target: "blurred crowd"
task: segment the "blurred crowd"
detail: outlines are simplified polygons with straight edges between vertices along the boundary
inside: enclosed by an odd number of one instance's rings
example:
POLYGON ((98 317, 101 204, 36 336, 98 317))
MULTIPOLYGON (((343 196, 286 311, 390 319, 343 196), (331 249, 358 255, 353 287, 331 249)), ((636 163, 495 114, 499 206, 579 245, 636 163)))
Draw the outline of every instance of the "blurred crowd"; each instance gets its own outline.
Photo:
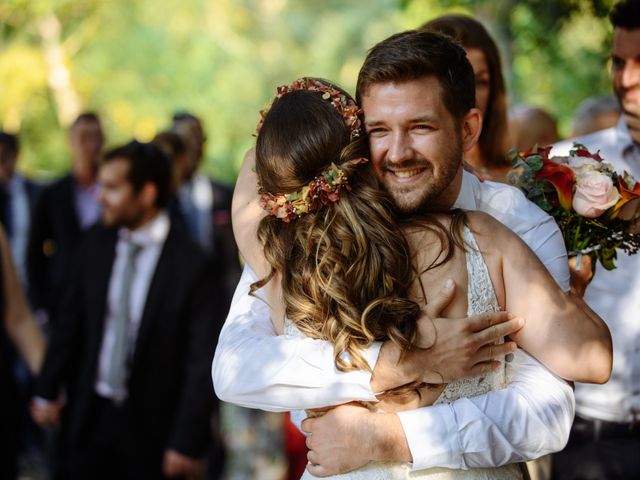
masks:
MULTIPOLYGON (((290 463, 290 479, 299 476, 306 462, 304 443, 283 416, 220 404, 213 392, 210 375, 211 360, 241 268, 231 226, 232 188, 206 176, 201 169, 207 138, 201 121, 188 111, 174 114, 169 126, 149 143, 133 142, 105 151, 105 137, 99 114, 87 112, 78 116, 68 130, 69 172, 45 186, 20 174, 19 133, 0 132, 0 250, 3 328, 0 337, 0 478, 12 479, 29 468, 46 472, 47 478, 147 478, 147 472, 178 478, 283 478, 290 463), (99 464, 102 477, 90 472, 99 464)), ((523 151, 537 145, 548 145, 560 141, 555 117, 543 105, 507 105, 507 93, 497 46, 481 23, 469 17, 450 15, 434 19, 422 27, 455 37, 465 49, 476 74, 476 104, 483 114, 483 132, 476 150, 465 158, 467 168, 484 180, 505 181, 510 167, 506 152, 513 147, 523 151)), ((640 89, 640 74, 636 71, 616 79, 616 70, 625 57, 614 52, 614 97, 589 97, 580 104, 573 117, 571 137, 626 128, 621 108, 626 92, 640 89)), ((584 419, 606 428, 611 418, 598 418, 596 408, 584 419)), ((615 362, 632 361, 616 350, 615 362)), ((605 311, 602 318, 615 321, 615 313, 605 311)), ((637 37, 638 26, 623 27, 637 37)), ((636 159, 639 139, 633 137, 636 159)))
POLYGON ((201 173, 206 137, 201 120, 188 112, 175 113, 168 128, 148 143, 133 142, 105 151, 105 136, 99 115, 88 111, 79 115, 68 130, 69 172, 49 184, 35 182, 19 173, 19 136, 0 132, 0 237, 4 317, 0 348, 0 425, 0 479, 29 478, 98 478, 94 465, 103 465, 105 478, 150 478, 148 471, 174 478, 251 478, 264 469, 284 471, 284 417, 220 404, 213 392, 210 375, 211 358, 241 269, 231 226, 232 188, 201 173), (114 465, 131 465, 127 472, 112 469, 114 465))

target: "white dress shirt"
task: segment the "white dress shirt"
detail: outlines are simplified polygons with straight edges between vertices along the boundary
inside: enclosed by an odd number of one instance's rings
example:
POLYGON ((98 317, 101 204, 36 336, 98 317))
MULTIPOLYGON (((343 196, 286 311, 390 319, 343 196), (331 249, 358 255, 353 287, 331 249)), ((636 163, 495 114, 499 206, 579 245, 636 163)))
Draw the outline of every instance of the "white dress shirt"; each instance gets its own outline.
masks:
POLYGON ((115 337, 114 316, 118 310, 120 299, 122 277, 124 273, 128 249, 128 243, 131 242, 142 247, 135 259, 134 273, 131 285, 128 334, 128 343, 133 351, 152 278, 156 269, 157 263, 170 228, 170 223, 167 213, 161 212, 154 219, 135 231, 131 231, 125 228, 120 229, 109 286, 103 337, 95 386, 96 392, 105 398, 124 399, 127 395, 126 391, 114 392, 107 381, 115 337))
MULTIPOLYGON (((611 332, 613 343, 613 368, 610 380, 605 385, 577 384, 575 393, 576 401, 576 413, 585 418, 619 422, 640 421, 640 254, 629 256, 621 251, 617 251, 616 270, 608 271, 598 264, 593 280, 586 289, 585 300, 593 310, 601 316, 607 324, 611 332)), ((599 150, 605 162, 611 163, 619 173, 627 171, 640 181, 640 145, 634 143, 622 118, 616 126, 582 137, 557 144, 551 151, 551 155, 566 155, 575 141, 585 145, 592 152, 599 150)))
MULTIPOLYGON (((572 389, 565 383, 551 374, 535 360, 521 353, 516 356, 519 368, 511 368, 511 382, 505 390, 491 392, 471 399, 460 399, 448 405, 433 406, 399 414, 413 458, 413 469, 436 467, 463 468, 500 465, 509 462, 533 459, 563 447, 567 440, 574 409, 572 389)), ((270 321, 268 307, 262 301, 247 295, 249 285, 256 280, 255 274, 246 265, 234 297, 229 314, 220 336, 212 368, 213 383, 217 394, 222 400, 248 407, 276 411, 282 411, 341 404, 353 400, 373 401, 375 397, 370 387, 370 374, 364 371, 340 372, 335 368, 332 345, 328 342, 277 335, 270 321)), ((502 184, 483 182, 465 171, 461 192, 454 206, 470 210, 480 210, 489 213, 513 230, 535 251, 563 289, 568 291, 569 279, 566 252, 561 235, 553 219, 525 198, 519 190, 502 184)), ((376 343, 366 351, 369 364, 375 365, 381 344, 376 343)))
POLYGON ((26 271, 26 252, 29 234, 30 220, 31 214, 29 204, 29 200, 24 177, 16 172, 11 179, 8 186, 8 193, 11 197, 11 209, 12 229, 10 237, 10 246, 15 265, 22 284, 26 285, 27 278, 26 271))
POLYGON ((194 240, 207 252, 211 253, 213 250, 213 219, 212 210, 214 201, 211 180, 205 175, 201 173, 195 173, 191 179, 180 186, 177 194, 180 206, 184 214, 188 229, 194 240))

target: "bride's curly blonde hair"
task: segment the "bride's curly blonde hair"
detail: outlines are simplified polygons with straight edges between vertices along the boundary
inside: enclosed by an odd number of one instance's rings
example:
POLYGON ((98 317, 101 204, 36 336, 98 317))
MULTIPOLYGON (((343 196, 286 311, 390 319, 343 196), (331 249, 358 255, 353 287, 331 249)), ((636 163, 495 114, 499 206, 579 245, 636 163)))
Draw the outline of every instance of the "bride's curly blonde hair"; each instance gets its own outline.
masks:
POLYGON ((413 348, 417 332, 416 321, 420 312, 420 306, 408 296, 414 277, 409 244, 393 216, 394 206, 389 196, 379 188, 373 169, 366 165, 357 165, 349 161, 368 156, 367 140, 362 137, 350 142, 350 132, 338 111, 317 91, 301 90, 291 92, 276 99, 267 113, 258 135, 256 147, 256 172, 262 190, 273 194, 285 194, 300 190, 333 163, 346 174, 350 189, 341 189, 339 201, 326 205, 317 212, 303 215, 288 223, 274 216, 267 216, 261 220, 257 236, 264 248, 264 254, 272 268, 270 275, 252 285, 252 292, 263 286, 277 273, 281 275, 283 296, 287 317, 308 337, 327 340, 333 343, 336 367, 341 370, 370 369, 361 352, 375 340, 391 340, 406 350, 413 348))

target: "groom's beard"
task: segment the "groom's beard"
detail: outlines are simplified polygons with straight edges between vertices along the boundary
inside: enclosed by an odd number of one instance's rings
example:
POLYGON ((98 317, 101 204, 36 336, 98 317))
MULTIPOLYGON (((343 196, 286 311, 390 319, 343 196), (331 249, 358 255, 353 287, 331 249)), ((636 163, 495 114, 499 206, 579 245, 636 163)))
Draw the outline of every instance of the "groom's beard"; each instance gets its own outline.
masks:
POLYGON ((383 187, 390 195, 399 211, 406 214, 433 211, 440 211, 449 207, 440 205, 440 199, 455 179, 462 162, 462 148, 458 142, 451 142, 455 144, 441 154, 440 162, 433 162, 427 159, 419 159, 409 160, 397 165, 384 159, 380 167, 382 174, 381 183, 383 187), (390 179, 393 169, 401 167, 405 169, 420 169, 419 178, 420 182, 416 184, 404 185, 394 182, 390 179))

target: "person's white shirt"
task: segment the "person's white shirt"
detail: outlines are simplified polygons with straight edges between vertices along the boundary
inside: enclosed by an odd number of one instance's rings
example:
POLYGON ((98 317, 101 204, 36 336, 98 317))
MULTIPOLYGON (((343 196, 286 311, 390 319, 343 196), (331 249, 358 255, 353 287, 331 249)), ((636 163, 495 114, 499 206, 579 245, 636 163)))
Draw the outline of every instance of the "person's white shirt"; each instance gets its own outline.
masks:
POLYGON ((108 382, 109 369, 111 362, 111 354, 114 347, 116 333, 115 328, 115 316, 121 301, 121 286, 128 256, 129 242, 137 245, 142 248, 134 260, 134 275, 131 283, 129 313, 129 324, 127 332, 127 341, 130 346, 135 345, 146 301, 153 276, 163 247, 168 235, 170 227, 170 221, 167 213, 162 211, 153 219, 137 230, 131 231, 123 227, 118 232, 119 237, 116 246, 116 251, 109 284, 104 329, 95 384, 95 389, 97 393, 106 398, 122 399, 128 397, 128 391, 113 391, 108 382))
MULTIPOLYGON (((413 470, 438 466, 452 468, 486 467, 533 459, 562 448, 566 443, 574 413, 574 399, 571 387, 523 352, 518 351, 513 363, 517 368, 508 365, 510 382, 505 389, 470 398, 460 399, 450 404, 427 407, 399 414, 413 459, 413 470)), ((270 320, 268 306, 259 299, 248 295, 249 286, 257 277, 246 265, 219 339, 212 367, 212 376, 216 393, 221 400, 247 407, 275 411, 284 411, 335 405, 352 401, 376 401, 370 386, 371 375, 366 371, 340 372, 335 368, 332 345, 324 341, 277 335, 270 320)), ((492 182, 482 182, 465 171, 460 194, 453 207, 487 212, 513 230, 531 247, 565 291, 570 287, 566 252, 561 234, 554 220, 523 196, 520 191, 512 187, 492 182)), ((368 363, 374 367, 381 344, 375 343, 366 352, 368 363)))
MULTIPOLYGON (((608 271, 598 264, 594 277, 585 292, 585 300, 594 311, 605 320, 611 332, 613 344, 613 367, 610 380, 602 385, 577 384, 575 393, 576 401, 576 414, 584 418, 626 423, 640 420, 640 254, 630 256, 618 250, 615 270, 608 271)), ((612 164, 617 172, 621 173, 626 170, 640 181, 640 145, 634 143, 623 118, 616 126, 554 145, 550 155, 567 155, 575 141, 584 145, 592 152, 599 151, 605 162, 612 164)))
POLYGON ((25 179, 22 175, 15 173, 11 179, 8 186, 9 195, 11 196, 11 207, 12 229, 10 237, 10 246, 13 259, 20 279, 23 285, 27 284, 26 261, 26 253, 29 234, 30 222, 30 212, 29 199, 25 179))

